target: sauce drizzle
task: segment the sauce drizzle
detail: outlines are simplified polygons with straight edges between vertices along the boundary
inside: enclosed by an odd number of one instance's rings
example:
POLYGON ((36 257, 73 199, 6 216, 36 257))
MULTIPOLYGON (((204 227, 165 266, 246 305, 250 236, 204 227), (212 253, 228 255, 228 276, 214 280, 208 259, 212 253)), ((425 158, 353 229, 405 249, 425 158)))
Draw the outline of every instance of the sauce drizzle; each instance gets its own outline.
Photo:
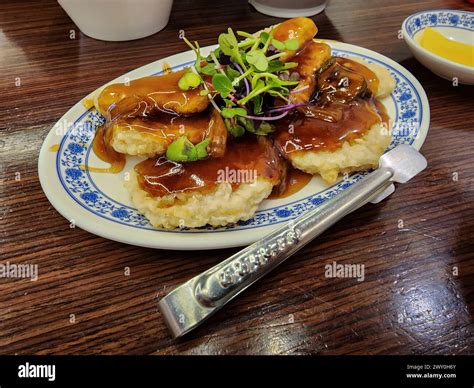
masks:
POLYGON ((263 177, 275 184, 280 180, 282 161, 276 150, 268 139, 257 139, 253 136, 247 136, 237 139, 233 139, 227 148, 223 158, 210 158, 193 162, 183 163, 174 162, 162 157, 148 159, 136 165, 135 169, 139 185, 152 196, 162 196, 172 193, 195 191, 204 193, 212 191, 218 183, 225 182, 230 183, 234 191, 241 184, 255 184, 257 178, 263 177))
POLYGON ((289 167, 286 178, 286 183, 285 187, 283 191, 278 193, 274 189, 268 199, 277 199, 289 197, 304 188, 311 180, 313 176, 295 168, 289 167))
POLYGON ((335 58, 330 66, 326 68, 318 75, 316 91, 313 104, 304 108, 303 112, 297 112, 276 123, 277 129, 275 136, 276 142, 284 154, 309 151, 334 151, 341 147, 344 142, 350 142, 362 136, 375 124, 381 123, 384 127, 388 128, 389 118, 383 105, 373 96, 378 87, 378 79, 372 71, 362 64, 347 58, 335 58))

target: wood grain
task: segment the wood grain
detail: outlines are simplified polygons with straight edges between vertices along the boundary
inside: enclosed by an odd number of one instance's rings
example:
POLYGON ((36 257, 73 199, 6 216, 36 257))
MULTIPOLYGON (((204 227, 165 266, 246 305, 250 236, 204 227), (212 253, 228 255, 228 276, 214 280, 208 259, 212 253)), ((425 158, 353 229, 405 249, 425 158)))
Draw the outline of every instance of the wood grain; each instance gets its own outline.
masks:
POLYGON ((322 38, 336 39, 373 49, 401 63, 419 79, 428 94, 431 107, 431 129, 422 150, 429 162, 428 169, 407 185, 399 186, 395 194, 381 204, 365 207, 350 215, 244 294, 191 335, 177 342, 171 339, 157 310, 157 300, 176 286, 231 254, 236 250, 181 252, 144 249, 109 241, 69 226, 69 222, 58 214, 45 197, 38 181, 37 162, 39 149, 50 128, 73 104, 102 84, 130 70, 185 49, 177 37, 180 29, 203 45, 213 44, 216 36, 228 26, 252 32, 279 20, 259 14, 245 2, 176 0, 169 25, 159 34, 133 42, 100 42, 82 35, 55 1, 2 1, 0 17, 0 157, 1 243, 0 262, 39 264, 39 281, 0 278, 0 354, 118 354, 453 354, 472 353, 474 294, 474 173, 472 87, 454 86, 429 72, 413 58, 404 42, 396 37, 404 17, 427 8, 473 8, 463 1, 330 1, 325 13, 314 17, 322 38), (335 261, 342 264, 365 264, 366 280, 324 278, 324 265, 335 261), (69 39, 71 29, 76 31, 76 39, 69 39))

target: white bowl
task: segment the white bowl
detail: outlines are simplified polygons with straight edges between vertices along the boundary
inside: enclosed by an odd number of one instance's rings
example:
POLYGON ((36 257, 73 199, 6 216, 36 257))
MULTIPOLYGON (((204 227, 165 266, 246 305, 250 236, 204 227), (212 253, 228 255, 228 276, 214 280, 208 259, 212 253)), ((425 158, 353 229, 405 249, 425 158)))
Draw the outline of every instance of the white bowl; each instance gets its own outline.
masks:
POLYGON ((271 16, 282 18, 290 18, 302 16, 313 16, 323 11, 326 6, 327 0, 253 0, 249 0, 249 3, 259 12, 271 16))
POLYGON ((86 35, 96 39, 108 41, 124 41, 142 38, 153 34, 161 30, 167 25, 172 7, 173 0, 58 0, 58 2, 81 31, 86 35))
POLYGON ((454 10, 429 10, 416 13, 406 18, 402 25, 402 29, 403 37, 416 59, 438 76, 451 81, 457 79, 460 83, 474 85, 474 68, 469 66, 457 63, 444 58, 432 53, 419 45, 416 40, 416 36, 421 33, 425 28, 430 27, 440 32, 445 36, 450 39, 469 44, 474 44, 474 12, 454 10))

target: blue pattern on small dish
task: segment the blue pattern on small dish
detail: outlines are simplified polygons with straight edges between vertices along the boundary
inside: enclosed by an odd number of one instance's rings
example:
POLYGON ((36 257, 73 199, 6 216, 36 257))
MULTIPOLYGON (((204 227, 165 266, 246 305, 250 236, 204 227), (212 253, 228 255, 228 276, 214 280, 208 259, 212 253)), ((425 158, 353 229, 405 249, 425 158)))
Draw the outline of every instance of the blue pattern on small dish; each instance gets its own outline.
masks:
POLYGON ((447 10, 432 10, 430 11, 424 11, 411 15, 405 22, 405 28, 411 38, 419 31, 427 27, 447 27, 465 29, 470 31, 474 31, 474 13, 465 11, 447 10))

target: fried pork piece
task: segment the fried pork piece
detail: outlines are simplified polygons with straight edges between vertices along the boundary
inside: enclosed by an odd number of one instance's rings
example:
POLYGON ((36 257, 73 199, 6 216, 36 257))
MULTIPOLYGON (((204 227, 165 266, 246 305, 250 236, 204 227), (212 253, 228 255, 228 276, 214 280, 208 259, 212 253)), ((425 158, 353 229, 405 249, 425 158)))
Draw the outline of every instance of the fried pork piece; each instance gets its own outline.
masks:
POLYGON ((145 77, 130 81, 129 84, 118 83, 107 86, 95 97, 95 106, 101 114, 106 115, 113 106, 121 102, 125 101, 120 110, 117 114, 124 114, 135 111, 141 115, 147 115, 165 112, 186 115, 198 113, 206 109, 209 104, 209 98, 198 94, 204 89, 200 86, 196 88, 186 91, 181 90, 178 86, 178 81, 189 69, 186 68, 179 71, 159 76, 153 76, 145 77))
POLYGON ((182 136, 186 136, 194 145, 209 137, 208 154, 214 157, 219 157, 224 154, 228 131, 222 118, 218 111, 213 108, 211 110, 187 117, 175 116, 177 115, 164 114, 151 118, 121 118, 114 122, 109 129, 112 133, 110 142, 115 151, 125 154, 149 157, 158 156, 165 154, 169 144, 175 140, 182 136))
POLYGON ((349 59, 342 59, 340 63, 364 74, 365 82, 372 95, 371 100, 360 101, 360 93, 363 93, 363 88, 356 92, 357 87, 345 94, 345 103, 355 108, 333 109, 338 107, 337 103, 332 102, 325 107, 311 107, 307 109, 307 114, 312 114, 313 128, 306 140, 298 143, 305 136, 298 137, 298 128, 295 136, 288 137, 285 144, 288 158, 294 167, 311 174, 319 174, 328 184, 332 184, 336 181, 339 174, 367 170, 378 166, 379 160, 391 142, 389 118, 386 114, 383 104, 376 99, 386 97, 395 89, 396 82, 387 70, 379 65, 368 63, 356 58, 349 59), (315 148, 309 143, 318 143, 327 147, 315 148), (369 105, 366 113, 360 110, 363 105, 369 105), (350 61, 364 65, 365 69, 356 66, 350 61), (333 141, 343 137, 343 142, 333 141), (356 106, 363 101, 361 108, 356 106), (379 115, 378 120, 375 114, 379 115))
POLYGON ((390 95, 393 91, 395 89, 396 83, 395 79, 391 76, 389 71, 385 68, 380 65, 373 63, 369 63, 359 58, 351 57, 351 60, 361 64, 368 68, 368 69, 374 73, 378 81, 377 89, 373 90, 375 98, 384 98, 390 95))
POLYGON ((386 70, 378 66, 371 66, 372 71, 359 63, 346 58, 337 58, 336 62, 318 75, 316 103, 305 107, 304 113, 300 112, 292 118, 288 118, 277 123, 276 142, 282 152, 295 168, 313 174, 319 174, 329 184, 333 184, 340 173, 366 170, 378 166, 378 160, 390 143, 389 118, 382 103, 376 99, 375 95, 388 95, 394 90, 395 82, 386 70))
POLYGON ((227 147, 225 157, 184 163, 176 163, 163 158, 149 159, 137 165, 130 173, 130 179, 124 183, 130 193, 133 204, 140 212, 144 214, 153 226, 171 229, 179 227, 198 227, 209 225, 216 227, 250 219, 261 202, 270 195, 274 186, 280 182, 284 163, 268 138, 249 136, 243 139, 234 139, 227 147))
POLYGON ((364 135, 351 141, 347 141, 343 142, 341 147, 333 151, 308 151, 299 153, 289 154, 289 159, 294 167, 310 174, 319 174, 327 184, 334 184, 339 174, 363 171, 377 167, 380 158, 390 144, 391 140, 391 136, 385 127, 380 124, 375 124, 368 129, 364 135))
POLYGON ((285 50, 285 55, 280 58, 283 61, 290 61, 296 54, 300 50, 308 43, 311 41, 318 31, 317 27, 311 19, 304 17, 299 17, 287 20, 277 25, 274 30, 274 38, 282 42, 289 39, 297 39, 299 45, 298 50, 285 50))
MULTIPOLYGON (((372 63, 368 63, 361 59, 353 57, 349 58, 337 57, 331 57, 331 47, 322 41, 314 41, 307 44, 305 48, 292 59, 299 64, 293 71, 298 73, 300 77, 300 81, 295 90, 303 89, 292 94, 290 98, 293 103, 308 103, 320 86, 317 80, 321 74, 327 78, 332 78, 336 81, 346 79, 350 86, 357 84, 357 88, 352 87, 352 98, 365 94, 367 89, 377 98, 383 98, 389 95, 395 89, 395 81, 391 76, 387 69, 379 65, 372 63)), ((339 89, 341 95, 348 96, 347 90, 342 89, 335 83, 329 86, 335 90, 339 89)), ((302 108, 298 108, 302 111, 308 112, 308 109, 302 108)))
POLYGON ((316 89, 317 83, 317 73, 322 67, 331 57, 331 47, 325 43, 312 41, 306 45, 304 49, 297 54, 293 59, 293 61, 298 63, 298 66, 293 70, 299 74, 299 83, 294 90, 300 89, 304 89, 291 95, 291 101, 294 103, 299 103, 308 102, 316 89))

